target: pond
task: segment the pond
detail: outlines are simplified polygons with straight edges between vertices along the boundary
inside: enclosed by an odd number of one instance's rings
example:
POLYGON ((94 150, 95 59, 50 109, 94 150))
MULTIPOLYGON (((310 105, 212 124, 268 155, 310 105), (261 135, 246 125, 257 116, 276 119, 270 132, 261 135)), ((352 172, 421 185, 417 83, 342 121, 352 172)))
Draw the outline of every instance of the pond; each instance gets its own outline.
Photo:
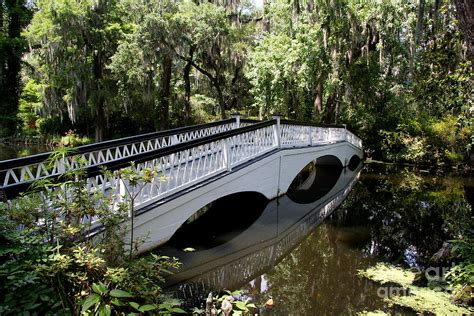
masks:
POLYGON ((26 145, 18 144, 12 145, 0 144, 0 161, 5 160, 28 156, 50 151, 52 150, 52 147, 42 144, 24 144, 26 145))
POLYGON ((472 224, 472 205, 474 198, 474 176, 436 175, 410 168, 369 164, 351 173, 341 172, 335 186, 339 189, 326 195, 313 192, 320 200, 293 201, 291 194, 269 202, 263 202, 257 197, 232 197, 219 203, 216 208, 222 210, 199 229, 188 227, 179 231, 169 243, 155 252, 178 257, 183 263, 181 270, 167 279, 167 290, 185 301, 188 306, 201 306, 210 291, 243 289, 243 296, 250 298, 257 306, 262 306, 270 299, 274 300, 271 310, 261 310, 261 315, 323 315, 356 314, 363 311, 383 310, 388 313, 416 314, 409 310, 389 306, 384 302, 380 284, 358 276, 358 272, 380 262, 388 262, 408 267, 428 267, 434 254, 443 247, 443 242, 451 239, 472 224))

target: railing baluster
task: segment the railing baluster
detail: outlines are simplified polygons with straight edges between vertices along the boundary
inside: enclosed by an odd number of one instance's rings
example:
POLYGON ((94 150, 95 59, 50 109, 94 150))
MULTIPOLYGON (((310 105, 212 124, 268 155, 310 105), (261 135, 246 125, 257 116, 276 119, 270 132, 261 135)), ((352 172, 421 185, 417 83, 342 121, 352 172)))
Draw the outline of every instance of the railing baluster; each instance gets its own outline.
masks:
POLYGON ((281 139, 281 128, 280 124, 281 118, 279 115, 273 115, 272 118, 276 120, 276 124, 274 125, 273 125, 275 141, 277 145, 277 148, 280 149, 282 148, 281 139))

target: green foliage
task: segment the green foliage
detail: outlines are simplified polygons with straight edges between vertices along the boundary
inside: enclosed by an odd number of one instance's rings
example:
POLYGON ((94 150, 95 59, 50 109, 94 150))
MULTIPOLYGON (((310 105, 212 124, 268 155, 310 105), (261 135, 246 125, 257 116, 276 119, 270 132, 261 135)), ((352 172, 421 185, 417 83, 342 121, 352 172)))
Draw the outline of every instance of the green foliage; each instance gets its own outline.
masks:
MULTIPOLYGON (((195 315, 203 315, 208 313, 218 315, 253 315, 257 307, 254 303, 250 303, 250 299, 242 297, 243 290, 237 290, 233 291, 225 290, 224 294, 213 296, 211 301, 207 302, 206 301, 207 307, 205 307, 211 309, 207 311, 203 309, 198 308, 194 308, 192 312, 194 316, 195 315)), ((211 296, 212 292, 208 295, 211 296)))
POLYGON ((22 133, 29 136, 38 134, 39 122, 39 113, 41 109, 41 93, 40 86, 33 80, 29 80, 24 87, 20 96, 18 117, 22 120, 22 133))
POLYGON ((471 307, 474 303, 474 241, 472 236, 465 236, 465 238, 451 241, 453 245, 452 251, 461 258, 461 262, 450 269, 446 276, 449 284, 453 289, 453 298, 455 302, 471 305, 471 307))
POLYGON ((64 134, 66 135, 62 137, 61 138, 60 143, 62 146, 71 147, 87 144, 92 142, 92 140, 86 137, 79 137, 74 131, 70 130, 64 134))
POLYGON ((29 1, 18 0, 0 1, 0 137, 9 136, 16 133, 16 126, 19 122, 17 117, 21 87, 21 67, 23 54, 27 52, 28 45, 21 33, 24 27, 29 23, 32 14, 31 5, 29 1))
POLYGON ((438 166, 449 165, 455 165, 461 163, 467 154, 469 146, 474 131, 472 126, 459 126, 457 118, 451 115, 448 115, 440 119, 431 118, 424 116, 416 120, 411 120, 404 124, 400 124, 394 131, 380 130, 379 133, 382 139, 382 146, 381 148, 384 152, 384 159, 391 161, 406 162, 420 164, 434 164, 438 166))
MULTIPOLYGON (((349 1, 306 3, 277 0, 265 3, 263 11, 257 10, 248 2, 222 4, 218 2, 121 0, 115 1, 64 1, 41 0, 34 3, 36 12, 24 35, 33 51, 24 58, 29 67, 24 72, 24 83, 20 113, 0 113, 6 123, 21 118, 21 132, 26 135, 59 135, 73 129, 78 135, 90 135, 95 126, 97 138, 122 136, 196 122, 205 122, 225 117, 229 112, 238 111, 250 117, 265 118, 276 111, 288 118, 324 123, 347 123, 363 140, 369 157, 391 161, 443 165, 458 165, 472 159, 473 93, 472 66, 465 53, 465 45, 452 5, 446 0, 426 3, 425 10, 418 15, 419 2, 349 1)), ((12 43, 2 34, 0 47, 10 47, 12 43)), ((21 11, 27 11, 20 2, 21 11)))
MULTIPOLYGON (((63 175, 59 182, 43 180, 36 182, 33 186, 33 191, 7 204, 2 204, 0 208, 0 259, 0 310, 3 315, 13 315, 19 312, 70 314, 85 313, 105 315, 131 313, 149 313, 163 309, 159 306, 164 300, 160 285, 163 281, 163 275, 179 265, 175 259, 153 255, 135 257, 136 239, 127 244, 124 239, 125 226, 130 210, 133 205, 133 196, 123 196, 123 202, 117 204, 113 202, 113 196, 107 196, 100 192, 90 192, 86 189, 84 172, 80 170, 74 170, 63 175), (103 226, 103 232, 93 238, 86 233, 91 230, 93 223, 89 219, 94 217, 103 226)), ((130 168, 119 177, 135 186, 149 180, 153 172, 145 170, 138 174, 130 168)), ((51 162, 64 157, 71 153, 71 149, 65 148, 51 155, 51 162)), ((111 175, 104 171, 106 177, 111 175)), ((76 163, 82 164, 79 158, 76 163)))

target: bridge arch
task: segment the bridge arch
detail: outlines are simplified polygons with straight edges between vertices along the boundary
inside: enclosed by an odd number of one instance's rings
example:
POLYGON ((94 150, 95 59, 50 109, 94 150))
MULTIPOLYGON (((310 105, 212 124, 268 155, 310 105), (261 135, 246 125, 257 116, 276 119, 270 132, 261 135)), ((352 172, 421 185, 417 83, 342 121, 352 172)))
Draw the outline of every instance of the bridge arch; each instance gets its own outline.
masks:
POLYGON ((353 155, 349 161, 348 166, 348 168, 352 171, 353 171, 358 167, 361 162, 361 157, 360 157, 357 155, 353 155))
POLYGON ((262 214, 269 201, 262 193, 254 191, 244 191, 225 195, 209 203, 197 210, 181 224, 177 230, 170 239, 169 244, 179 249, 190 247, 197 249, 202 247, 207 248, 212 248, 231 240, 240 234, 253 224, 262 214))
POLYGON ((322 166, 330 166, 343 168, 343 161, 340 160, 337 156, 333 155, 323 155, 325 156, 318 157, 316 160, 316 164, 322 166))
MULTIPOLYGON (((301 170, 295 177, 289 187, 287 193, 290 200, 299 204, 308 204, 316 201, 324 196, 331 191, 338 181, 341 175, 343 169, 338 159, 334 156, 333 160, 329 159, 329 162, 337 164, 321 164, 319 159, 312 161, 301 170)), ((331 158, 328 155, 321 158, 331 158)))

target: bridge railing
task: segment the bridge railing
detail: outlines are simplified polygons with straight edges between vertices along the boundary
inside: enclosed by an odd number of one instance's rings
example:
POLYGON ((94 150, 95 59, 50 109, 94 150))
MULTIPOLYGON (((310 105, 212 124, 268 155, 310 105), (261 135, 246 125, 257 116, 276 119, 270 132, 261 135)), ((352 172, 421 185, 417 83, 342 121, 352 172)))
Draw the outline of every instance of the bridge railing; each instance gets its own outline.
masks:
POLYGON ((281 143, 283 148, 287 147, 306 146, 320 145, 337 142, 346 141, 350 143, 358 148, 362 148, 362 142, 360 138, 347 129, 345 125, 315 125, 313 124, 282 119, 280 122, 280 127, 281 143))
MULTIPOLYGON (((118 144, 112 149, 108 147, 102 149, 101 144, 90 145, 88 149, 95 148, 95 151, 81 152, 74 156, 82 158, 86 154, 91 155, 95 152, 117 150, 118 147, 135 146, 135 152, 128 149, 127 153, 103 160, 88 160, 81 167, 85 172, 87 180, 87 187, 90 192, 101 191, 119 199, 127 192, 131 192, 135 189, 125 182, 116 171, 128 167, 134 161, 134 168, 139 172, 145 169, 152 169, 156 175, 150 182, 143 184, 135 199, 136 208, 142 207, 204 181, 221 173, 227 172, 238 166, 267 153, 281 148, 315 146, 336 142, 347 141, 361 149, 361 141, 343 126, 315 126, 277 118, 262 122, 236 119, 218 122, 211 125, 154 133, 155 138, 139 139, 135 142, 118 144), (168 140, 160 146, 145 148, 150 150, 138 150, 145 141, 156 142, 158 138, 168 140), (104 168, 112 172, 103 173, 104 168), (178 139, 175 144, 171 139, 178 139), (235 125, 243 126, 236 129, 235 125)), ((0 166, 17 164, 6 172, 16 181, 4 181, 1 191, 6 199, 11 199, 29 188, 37 178, 48 178, 54 181, 60 181, 60 177, 64 172, 79 167, 77 160, 63 157, 53 161, 54 167, 48 170, 44 159, 35 164, 21 165, 18 160, 0 162, 0 166), (44 173, 39 171, 32 173, 33 168, 45 169, 44 173), (15 167, 19 168, 20 176, 15 175, 17 171, 10 171, 15 167)), ((78 150, 84 150, 84 146, 78 150)))
POLYGON ((78 161, 81 160, 81 167, 102 164, 167 147, 177 144, 227 131, 239 127, 236 118, 205 124, 203 124, 134 136, 82 146, 78 147, 66 157, 59 157, 53 160, 48 159, 52 153, 47 153, 15 159, 0 162, 0 185, 4 186, 61 174, 67 171, 73 170, 79 168, 78 161), (71 159, 72 156, 81 159, 71 159))

